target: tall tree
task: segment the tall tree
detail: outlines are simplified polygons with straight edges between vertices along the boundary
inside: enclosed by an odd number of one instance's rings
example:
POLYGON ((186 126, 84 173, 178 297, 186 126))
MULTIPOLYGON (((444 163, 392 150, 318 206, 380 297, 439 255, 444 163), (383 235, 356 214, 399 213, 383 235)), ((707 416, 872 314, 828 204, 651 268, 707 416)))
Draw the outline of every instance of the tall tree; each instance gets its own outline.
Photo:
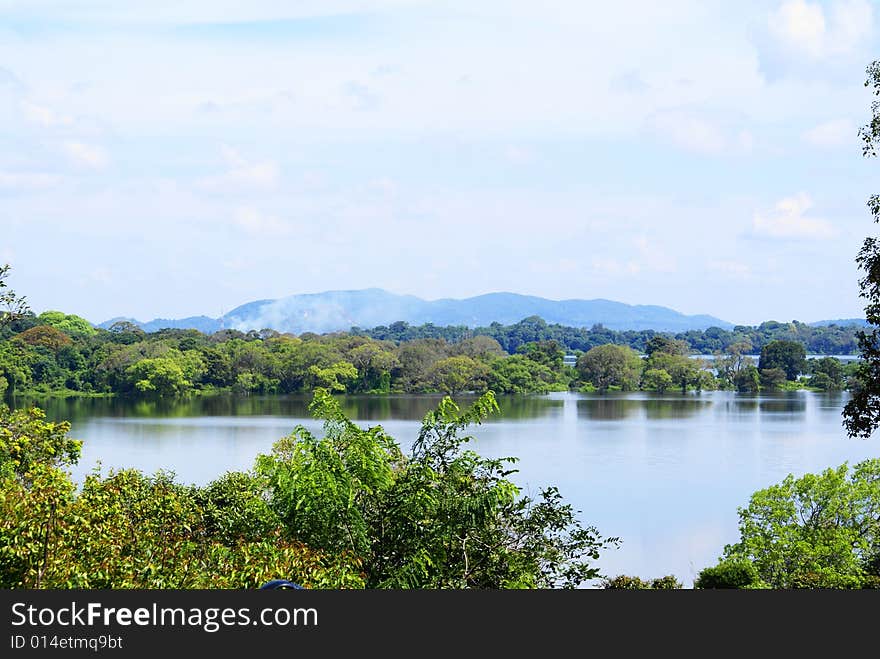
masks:
MULTIPOLYGON (((880 240, 875 236, 868 236, 864 241, 855 261, 865 273, 859 282, 861 297, 867 300, 865 311, 869 328, 858 333, 859 347, 862 359, 858 376, 859 384, 843 411, 844 425, 850 437, 868 438, 880 424, 880 240)), ((880 99, 876 98, 871 105, 872 116, 869 122, 859 130, 863 143, 863 156, 868 157, 877 157, 877 147, 880 143, 880 99)), ((880 61, 875 61, 867 67, 866 87, 872 87, 874 96, 880 98, 880 61)), ((880 222, 880 195, 874 194, 869 197, 867 204, 875 223, 880 222)))
POLYGON ((592 348, 578 359, 576 368, 582 380, 591 383, 601 392, 605 392, 612 386, 618 386, 625 390, 631 390, 637 388, 642 366, 642 362, 637 353, 628 347, 609 344, 592 348))
POLYGON ((8 289, 6 282, 10 268, 10 264, 4 264, 0 269, 0 326, 4 325, 29 312, 29 308, 24 297, 16 295, 14 291, 8 289))
POLYGON ((806 369, 806 353, 803 344, 795 341, 777 340, 769 343, 762 348, 759 361, 758 369, 761 371, 779 368, 784 371, 787 379, 792 381, 796 380, 798 375, 806 369))

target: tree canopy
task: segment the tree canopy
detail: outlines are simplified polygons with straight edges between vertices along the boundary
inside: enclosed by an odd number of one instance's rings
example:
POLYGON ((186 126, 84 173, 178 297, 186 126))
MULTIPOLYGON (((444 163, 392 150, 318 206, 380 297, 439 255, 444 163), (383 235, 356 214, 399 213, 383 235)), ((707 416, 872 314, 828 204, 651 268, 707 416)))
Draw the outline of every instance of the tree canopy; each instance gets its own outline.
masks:
MULTIPOLYGON (((857 333, 858 343, 862 359, 858 376, 858 386, 854 389, 852 397, 845 406, 843 414, 846 431, 852 437, 869 438, 880 424, 880 239, 875 236, 867 236, 855 260, 865 275, 859 281, 861 297, 866 300, 865 313, 870 328, 857 333)), ((877 147, 880 143, 880 99, 875 98, 871 106, 872 115, 868 123, 861 128, 859 133, 863 141, 863 156, 868 157, 877 157, 877 147)), ((867 69, 866 87, 871 87, 875 97, 880 97, 880 61, 874 61, 867 69)), ((869 197, 867 204, 875 224, 880 222, 880 195, 874 194, 869 197)))

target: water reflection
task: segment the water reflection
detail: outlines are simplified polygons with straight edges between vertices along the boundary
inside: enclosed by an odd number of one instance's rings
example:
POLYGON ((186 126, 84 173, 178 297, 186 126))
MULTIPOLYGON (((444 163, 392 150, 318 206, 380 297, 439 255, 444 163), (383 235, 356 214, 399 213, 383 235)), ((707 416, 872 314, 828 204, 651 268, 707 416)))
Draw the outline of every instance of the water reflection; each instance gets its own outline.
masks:
POLYGON ((700 398, 687 398, 683 397, 675 399, 664 398, 660 399, 647 399, 642 401, 647 419, 685 419, 690 418, 705 410, 711 405, 711 401, 700 398))
MULTIPOLYGON (((45 410, 49 419, 74 421, 98 417, 125 418, 181 418, 196 417, 273 416, 307 420, 313 416, 308 408, 312 399, 310 395, 251 396, 217 395, 213 396, 194 396, 182 399, 140 400, 121 397, 97 398, 15 398, 10 401, 11 407, 20 408, 36 405, 45 410)), ((371 422, 393 420, 421 421, 426 413, 437 408, 443 396, 426 394, 422 395, 349 395, 337 397, 346 415, 355 420, 371 422)), ((495 419, 538 419, 562 411, 563 400, 545 396, 511 395, 497 397, 500 413, 495 419)), ((457 396, 455 400, 463 410, 475 401, 477 396, 457 396)))
POLYGON ((800 414, 804 414, 806 410, 806 399, 800 396, 787 396, 781 395, 780 397, 768 398, 762 398, 759 403, 759 408, 762 413, 791 415, 800 414))
POLYGON ((585 418, 590 420, 611 421, 621 420, 635 416, 643 407, 644 401, 618 397, 595 397, 577 400, 577 413, 579 418, 585 418))

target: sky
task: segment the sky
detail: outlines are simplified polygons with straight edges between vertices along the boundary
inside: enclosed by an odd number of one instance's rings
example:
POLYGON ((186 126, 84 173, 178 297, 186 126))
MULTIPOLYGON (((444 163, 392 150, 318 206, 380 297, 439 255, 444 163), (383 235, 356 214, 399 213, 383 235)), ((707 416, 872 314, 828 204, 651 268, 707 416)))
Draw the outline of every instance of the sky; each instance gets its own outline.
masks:
POLYGON ((631 304, 655 304, 741 323, 863 317, 855 257, 865 237, 877 231, 866 206, 880 163, 863 157, 857 129, 868 121, 873 97, 864 85, 866 68, 877 54, 880 5, 866 0, 671 0, 667 1, 375 0, 229 1, 0 0, 0 262, 12 265, 8 282, 37 312, 58 309, 97 322, 120 316, 142 319, 221 315, 242 303, 303 293, 376 287, 431 300, 506 291, 558 299, 609 299, 631 304))

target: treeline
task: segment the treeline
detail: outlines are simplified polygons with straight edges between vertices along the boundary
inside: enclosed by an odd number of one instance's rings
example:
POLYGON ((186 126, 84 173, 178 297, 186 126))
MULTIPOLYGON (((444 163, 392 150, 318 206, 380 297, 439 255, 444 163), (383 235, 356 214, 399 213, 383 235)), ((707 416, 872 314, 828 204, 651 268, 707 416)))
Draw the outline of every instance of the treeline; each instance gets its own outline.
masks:
POLYGON ((444 393, 454 395, 464 392, 537 393, 575 389, 598 390, 736 389, 744 392, 804 385, 826 390, 847 388, 856 365, 845 367, 836 359, 805 360, 805 346, 798 341, 776 340, 763 344, 758 365, 748 354, 756 348, 746 340, 725 344, 711 362, 692 357, 693 345, 686 341, 655 333, 642 344, 643 359, 632 347, 613 342, 621 336, 606 336, 606 342, 578 352, 575 365, 565 363, 566 349, 557 339, 527 338, 543 336, 536 329, 553 327, 529 318, 513 327, 524 331, 506 336, 507 350, 497 339, 486 335, 396 339, 378 339, 359 332, 291 335, 269 330, 247 332, 224 330, 208 335, 195 330, 169 329, 147 334, 132 323, 120 322, 107 329, 97 329, 80 317, 53 311, 20 317, 0 330, 0 395, 65 392, 163 397, 196 392, 229 391, 244 394, 302 393, 320 388, 347 393, 444 393))
POLYGON ((747 343, 756 355, 769 342, 782 340, 802 343, 809 354, 835 355, 849 355, 858 353, 857 327, 832 325, 821 327, 814 327, 798 321, 787 323, 769 321, 756 326, 737 326, 730 330, 714 327, 703 330, 692 330, 675 334, 650 330, 615 331, 596 324, 590 328, 580 328, 548 323, 539 317, 532 316, 512 325, 493 323, 487 327, 448 326, 444 327, 428 324, 413 326, 403 322, 367 329, 353 327, 350 333, 381 340, 404 342, 420 339, 442 339, 448 342, 456 342, 477 336, 485 336, 495 339, 506 352, 515 353, 523 344, 542 341, 555 341, 569 352, 585 352, 594 347, 609 344, 624 345, 644 354, 648 341, 656 336, 664 336, 686 342, 692 352, 699 354, 714 354, 736 343, 747 343))

